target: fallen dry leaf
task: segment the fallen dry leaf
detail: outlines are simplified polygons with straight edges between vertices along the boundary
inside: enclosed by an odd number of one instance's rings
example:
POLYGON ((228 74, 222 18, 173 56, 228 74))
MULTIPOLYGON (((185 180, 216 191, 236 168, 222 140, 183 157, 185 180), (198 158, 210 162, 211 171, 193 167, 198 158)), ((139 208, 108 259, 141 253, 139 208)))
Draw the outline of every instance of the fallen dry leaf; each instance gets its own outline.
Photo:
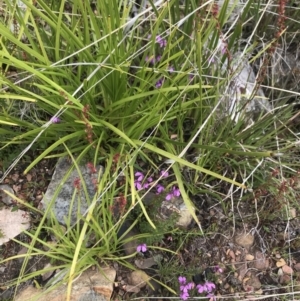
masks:
POLYGON ((281 267, 285 266, 286 264, 285 260, 283 258, 279 259, 276 263, 276 265, 278 268, 281 267))
POLYGON ((22 210, 18 210, 13 212, 9 209, 2 208, 0 211, 0 245, 1 245, 13 238, 22 232, 30 227, 30 217, 28 213, 22 210))

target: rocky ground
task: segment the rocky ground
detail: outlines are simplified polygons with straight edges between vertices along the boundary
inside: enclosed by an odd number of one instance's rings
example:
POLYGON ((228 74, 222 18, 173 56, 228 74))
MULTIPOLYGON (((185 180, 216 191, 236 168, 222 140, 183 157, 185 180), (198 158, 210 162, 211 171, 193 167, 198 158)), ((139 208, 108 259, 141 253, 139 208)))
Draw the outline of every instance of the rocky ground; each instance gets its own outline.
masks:
MULTIPOLYGON (((300 226, 297 207, 289 207, 289 218, 284 218, 280 210, 286 208, 283 203, 279 209, 279 200, 282 187, 278 186, 277 196, 261 188, 242 201, 234 202, 226 209, 206 195, 192 196, 197 216, 201 222, 204 237, 198 226, 193 223, 176 233, 166 234, 156 246, 175 252, 173 254, 156 249, 149 249, 128 260, 137 270, 133 271, 112 261, 101 273, 95 266, 82 274, 75 286, 73 300, 119 300, 150 296, 167 297, 176 296, 163 286, 169 286, 179 297, 180 287, 177 278, 183 276, 196 285, 211 282, 215 284, 212 297, 219 297, 232 299, 253 299, 262 298, 270 300, 280 299, 282 295, 289 296, 296 294, 300 283, 300 243, 299 238, 300 226)), ((4 182, 18 198, 30 201, 37 209, 53 175, 55 160, 43 160, 26 175, 22 174, 27 164, 20 165, 11 172, 4 182)), ((25 248, 11 240, 0 245, 0 300, 13 300, 14 287, 9 286, 10 281, 18 276, 23 260, 19 259, 4 261, 9 257, 26 252, 25 248)), ((24 300, 40 292, 39 287, 43 287, 52 276, 46 274, 24 283, 19 287, 17 300, 24 300)), ((38 270, 51 264, 42 256, 29 259, 28 267, 30 271, 38 270)), ((26 208, 22 204, 11 202, 2 191, 1 210, 17 207, 21 210, 26 208)), ((64 285, 47 296, 45 300, 58 300, 65 291, 64 285)), ((297 194, 298 179, 294 178, 292 183, 284 183, 297 194)), ((16 239, 29 242, 29 237, 21 233, 16 239)), ((190 290, 190 296, 200 296, 195 288, 190 290)), ((32 227, 40 218, 33 214, 32 227)), ((130 247, 134 249, 139 245, 135 241, 130 247)), ((125 247, 125 255, 133 253, 125 247)))

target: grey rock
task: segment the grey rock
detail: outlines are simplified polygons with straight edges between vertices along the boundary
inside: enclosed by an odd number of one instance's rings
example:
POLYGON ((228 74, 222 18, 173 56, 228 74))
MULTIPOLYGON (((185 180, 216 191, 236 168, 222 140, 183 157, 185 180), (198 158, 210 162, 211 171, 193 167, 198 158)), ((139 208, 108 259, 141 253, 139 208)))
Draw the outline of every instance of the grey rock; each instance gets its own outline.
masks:
POLYGON ((65 157, 58 160, 53 176, 46 192, 40 204, 40 209, 46 211, 48 208, 48 216, 51 216, 50 212, 52 211, 58 222, 65 225, 69 215, 70 217, 70 226, 76 223, 80 216, 78 215, 84 215, 88 208, 97 190, 98 173, 103 174, 103 166, 96 166, 95 170, 86 164, 80 164, 79 169, 85 183, 82 183, 76 167, 72 171, 69 177, 63 183, 63 179, 73 165, 72 161, 65 157), (72 199, 76 185, 76 194, 73 201, 72 199), (89 202, 87 199, 85 191, 85 186, 87 191, 89 202), (53 201, 53 199, 57 191, 59 190, 58 194, 53 201), (51 208, 47 207, 51 206, 51 208))
POLYGON ((185 229, 189 226, 193 219, 192 213, 196 212, 194 207, 188 208, 187 207, 182 197, 175 197, 171 199, 173 200, 167 201, 163 201, 161 205, 160 214, 163 219, 169 219, 172 213, 177 213, 178 215, 178 219, 176 223, 176 225, 185 229))
POLYGON ((5 190, 14 195, 15 195, 14 191, 9 185, 5 184, 1 184, 0 187, 0 200, 7 205, 11 205, 13 203, 13 199, 7 194, 3 191, 5 190))
MULTIPOLYGON (((268 100, 265 96, 263 91, 260 86, 257 90, 257 85, 256 76, 253 70, 246 57, 239 52, 238 52, 233 55, 231 67, 234 73, 227 86, 223 101, 225 104, 226 110, 233 120, 237 122, 241 118, 245 115, 246 116, 252 118, 255 114, 259 114, 261 112, 271 112, 271 107, 268 100)), ((227 63, 227 61, 221 68, 227 70, 227 63)))

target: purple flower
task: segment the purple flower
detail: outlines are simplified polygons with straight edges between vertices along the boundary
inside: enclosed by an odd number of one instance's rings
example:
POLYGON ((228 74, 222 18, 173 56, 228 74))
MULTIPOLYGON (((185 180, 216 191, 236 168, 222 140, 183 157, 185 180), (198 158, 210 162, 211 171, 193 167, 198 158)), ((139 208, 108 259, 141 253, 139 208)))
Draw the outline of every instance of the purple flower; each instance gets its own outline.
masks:
POLYGON ((220 41, 222 42, 218 44, 220 44, 221 52, 223 55, 227 52, 227 50, 228 44, 226 42, 220 41))
POLYGON ((189 75, 189 80, 192 81, 193 81, 194 77, 196 76, 192 74, 189 75))
POLYGON ((156 35, 156 42, 159 43, 163 40, 159 34, 157 37, 156 35))
POLYGON ((142 185, 141 182, 137 181, 136 182, 135 180, 134 185, 137 190, 141 190, 142 189, 142 185))
POLYGON ((155 57, 153 56, 150 57, 146 56, 145 59, 146 62, 152 64, 156 63, 155 62, 155 57))
POLYGON ((189 296, 188 292, 183 292, 180 294, 180 298, 183 300, 187 300, 189 296))
POLYGON ((218 266, 220 265, 218 265, 214 267, 214 272, 219 273, 223 273, 223 269, 218 266))
POLYGON ((215 300, 216 300, 216 298, 214 294, 209 293, 206 297, 210 298, 210 301, 215 300))
POLYGON ((150 184, 146 182, 141 186, 145 189, 148 189, 149 185, 150 184))
POLYGON ((160 173, 161 177, 165 178, 169 176, 169 172, 164 170, 163 169, 160 173))
POLYGON ((180 276, 179 275, 178 280, 180 284, 185 284, 186 282, 186 277, 182 276, 180 276))
POLYGON ((59 123, 60 121, 61 120, 57 117, 54 116, 49 120, 53 123, 59 123))
POLYGON ((185 292, 183 293, 187 293, 189 289, 187 285, 184 285, 180 286, 180 291, 185 292))
POLYGON ((162 193, 165 189, 161 184, 157 184, 156 188, 157 194, 158 194, 162 193))
POLYGON ((162 36, 157 35, 159 36, 156 36, 156 43, 158 43, 159 44, 161 48, 166 47, 167 43, 168 42, 164 39, 160 37, 162 36))
POLYGON ((171 192, 167 194, 166 199, 167 200, 169 201, 170 200, 174 197, 179 197, 181 194, 179 188, 176 188, 174 185, 171 192))
POLYGON ((173 196, 178 197, 181 195, 180 190, 178 188, 174 187, 172 189, 174 190, 172 192, 173 196))
POLYGON ((162 85, 164 81, 164 79, 162 78, 158 80, 155 85, 156 88, 160 88, 162 85))
POLYGON ((168 201, 169 201, 173 198, 173 194, 172 193, 168 193, 165 199, 168 201))
POLYGON ((213 291, 216 287, 214 283, 210 282, 205 282, 204 284, 205 290, 209 293, 213 291))
POLYGON ((198 284, 196 287, 198 291, 199 294, 200 292, 200 294, 204 292, 205 290, 205 289, 202 285, 198 284))
POLYGON ((146 181, 143 185, 143 188, 146 189, 149 187, 151 182, 153 182, 153 178, 152 177, 148 177, 150 178, 147 178, 147 183, 146 181))
POLYGON ((173 66, 169 66, 167 69, 170 74, 174 72, 175 70, 173 66))
POLYGON ((141 172, 136 172, 135 174, 136 175, 134 176, 138 178, 136 180, 140 182, 144 179, 144 174, 141 172))
POLYGON ((158 62, 160 61, 162 56, 160 55, 159 55, 156 57, 154 57, 153 55, 149 57, 150 56, 147 56, 145 57, 145 61, 150 64, 153 65, 158 62))
POLYGON ((186 286, 188 290, 190 290, 194 288, 195 286, 196 285, 192 282, 189 282, 186 286))
POLYGON ((147 250, 147 245, 144 243, 137 246, 137 252, 146 252, 147 250))

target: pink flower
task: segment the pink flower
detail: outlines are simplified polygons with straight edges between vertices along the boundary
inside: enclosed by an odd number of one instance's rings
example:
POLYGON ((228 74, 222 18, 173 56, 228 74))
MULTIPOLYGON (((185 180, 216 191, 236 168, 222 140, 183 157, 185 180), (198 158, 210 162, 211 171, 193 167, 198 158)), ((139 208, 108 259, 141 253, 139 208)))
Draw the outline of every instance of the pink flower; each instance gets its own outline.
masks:
POLYGON ((204 292, 205 290, 203 286, 199 284, 196 286, 196 287, 198 291, 199 294, 200 292, 200 294, 204 292))
POLYGON ((187 300, 189 296, 188 292, 184 292, 180 294, 180 298, 183 300, 187 300))
POLYGON ((220 265, 218 265, 214 267, 214 272, 219 273, 223 273, 223 269, 218 266, 220 265))
POLYGON ((142 185, 139 181, 135 181, 134 184, 134 185, 137 190, 141 190, 143 188, 142 185))
POLYGON ((137 252, 146 252, 147 250, 147 246, 144 242, 144 244, 141 244, 137 246, 137 252))
POLYGON ((164 78, 162 78, 158 80, 155 85, 156 88, 160 88, 163 84, 164 80, 164 78))
POLYGON ((183 285, 181 286, 180 287, 180 291, 185 292, 183 293, 187 293, 189 289, 187 286, 188 285, 183 285))
POLYGON ((162 193, 165 189, 161 184, 157 184, 156 188, 157 194, 158 194, 162 193))
POLYGON ((169 172, 164 170, 163 169, 160 173, 161 177, 165 178, 169 176, 169 172))
POLYGON ((186 282, 186 277, 182 276, 180 276, 179 275, 178 280, 180 284, 185 284, 186 282))
POLYGON ((188 290, 190 290, 194 288, 195 286, 196 285, 192 282, 189 282, 186 286, 188 290))
POLYGON ((174 187, 173 188, 173 193, 172 191, 173 195, 173 196, 178 197, 181 195, 180 190, 178 188, 174 187))
POLYGON ((173 194, 172 193, 168 193, 165 199, 168 201, 169 201, 173 198, 173 194))
POLYGON ((215 284, 211 282, 205 282, 204 285, 206 291, 210 293, 211 292, 216 288, 215 284))
POLYGON ((181 194, 179 188, 177 188, 174 186, 171 191, 172 192, 168 193, 165 199, 169 201, 170 200, 174 197, 179 197, 181 194))
POLYGON ((156 36, 156 44, 157 42, 160 46, 162 48, 166 47, 167 43, 168 42, 164 39, 160 37, 162 36, 157 35, 159 36, 156 36))
POLYGON ((60 121, 61 120, 57 117, 54 116, 49 120, 53 123, 59 123, 60 121))
POLYGON ((150 184, 146 182, 147 183, 145 183, 141 186, 145 189, 148 189, 149 185, 150 184))
POLYGON ((144 174, 141 172, 136 172, 135 174, 136 175, 134 176, 138 178, 136 180, 140 182, 144 179, 144 174))
POLYGON ((148 57, 150 56, 146 56, 145 59, 146 62, 152 64, 152 66, 155 62, 155 57, 154 56, 148 57))
POLYGON ((168 69, 167 69, 170 74, 174 72, 175 70, 173 66, 169 66, 168 69))

